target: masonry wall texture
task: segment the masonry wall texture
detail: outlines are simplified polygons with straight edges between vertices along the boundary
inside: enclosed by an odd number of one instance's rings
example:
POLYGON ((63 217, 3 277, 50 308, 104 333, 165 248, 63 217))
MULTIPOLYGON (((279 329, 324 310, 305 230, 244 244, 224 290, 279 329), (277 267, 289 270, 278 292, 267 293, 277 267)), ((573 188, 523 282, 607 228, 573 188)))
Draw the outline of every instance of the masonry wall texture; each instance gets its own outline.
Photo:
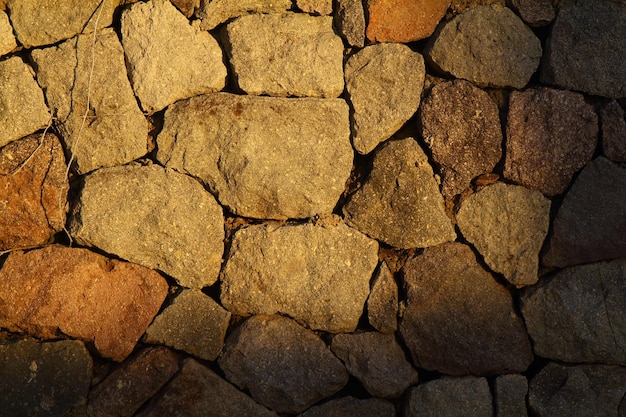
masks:
POLYGON ((626 0, 0 0, 0 417, 231 416, 425 417, 430 416, 527 417, 626 417, 626 0))

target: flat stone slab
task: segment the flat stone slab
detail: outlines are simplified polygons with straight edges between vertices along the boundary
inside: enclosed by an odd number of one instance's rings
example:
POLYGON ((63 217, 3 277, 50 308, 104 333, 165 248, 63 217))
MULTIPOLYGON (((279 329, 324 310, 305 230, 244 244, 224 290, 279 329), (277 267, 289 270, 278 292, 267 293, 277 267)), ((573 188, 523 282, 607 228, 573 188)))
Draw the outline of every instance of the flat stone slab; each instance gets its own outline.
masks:
POLYGON ((8 256, 0 272, 0 326, 14 332, 24 332, 37 337, 47 339, 68 336, 92 343, 96 351, 105 358, 121 361, 127 357, 158 311, 168 291, 167 282, 156 272, 141 266, 110 259, 85 249, 54 245, 28 252, 16 251, 8 256))
POLYGON ((367 301, 368 321, 375 329, 382 333, 394 333, 397 329, 398 303, 398 288, 392 273, 385 262, 382 262, 376 272, 372 282, 370 294, 367 301))
POLYGON ((349 396, 330 400, 320 405, 313 406, 299 416, 302 417, 360 417, 364 416, 371 417, 396 417, 396 411, 393 403, 381 399, 375 398, 360 399, 349 396))
POLYGON ((492 397, 486 378, 468 377, 457 378, 445 376, 439 379, 422 384, 410 389, 404 411, 404 417, 429 417, 433 416, 462 417, 469 415, 477 417, 493 417, 492 397))
POLYGON ((406 43, 426 38, 432 34, 440 20, 442 19, 450 4, 450 0, 366 0, 366 5, 369 17, 366 34, 367 38, 372 42, 385 42, 406 43))
POLYGON ((222 51, 216 40, 207 32, 191 26, 188 21, 172 4, 169 0, 156 0, 146 3, 136 3, 122 13, 121 24, 122 41, 130 79, 134 90, 141 103, 143 109, 150 113, 161 110, 173 102, 193 96, 221 90, 225 85, 227 71, 223 63, 222 51))
POLYGON ((217 280, 222 261, 224 232, 222 209, 211 195, 195 180, 183 174, 154 165, 143 166, 133 165, 101 169, 85 177, 83 186, 69 221, 69 228, 72 238, 83 245, 92 246, 147 267, 160 270, 175 278, 180 285, 191 288, 200 288, 211 285, 217 280))
POLYGON ((7 15, 4 11, 0 10, 0 56, 7 54, 14 50, 17 46, 13 32, 13 29, 7 15))
POLYGON ((148 151, 148 123, 139 108, 127 75, 124 52, 115 32, 111 29, 102 29, 95 38, 91 34, 81 35, 53 47, 33 50, 31 56, 37 67, 37 80, 45 92, 48 104, 57 118, 56 125, 65 143, 65 147, 73 153, 77 171, 82 174, 101 167, 126 164, 145 155, 148 151))
POLYGON ((272 96, 283 97, 292 96, 337 98, 344 90, 343 65, 343 43, 340 37, 335 34, 332 27, 332 16, 311 16, 300 13, 285 13, 283 14, 259 14, 243 16, 228 24, 223 33, 226 49, 237 86, 246 93, 252 95, 266 94, 272 96))
POLYGON ((281 13, 285 12, 292 7, 292 0, 206 0, 201 2, 196 14, 201 19, 200 30, 210 30, 231 19, 249 14, 274 13, 281 13))
POLYGON ((340 222, 337 226, 322 227, 311 224, 297 225, 275 225, 269 224, 250 226, 235 232, 221 277, 221 301, 225 308, 234 314, 241 315, 282 313, 290 316, 312 328, 332 332, 351 332, 356 328, 369 292, 369 283, 378 261, 378 244, 361 233, 340 222))
POLYGON ((157 158, 163 165, 196 177, 209 187, 223 205, 239 216, 270 219, 304 218, 331 213, 343 191, 352 167, 353 153, 350 143, 348 107, 343 100, 335 99, 249 97, 223 93, 195 97, 175 104, 166 111, 164 128, 157 138, 158 148, 157 158))

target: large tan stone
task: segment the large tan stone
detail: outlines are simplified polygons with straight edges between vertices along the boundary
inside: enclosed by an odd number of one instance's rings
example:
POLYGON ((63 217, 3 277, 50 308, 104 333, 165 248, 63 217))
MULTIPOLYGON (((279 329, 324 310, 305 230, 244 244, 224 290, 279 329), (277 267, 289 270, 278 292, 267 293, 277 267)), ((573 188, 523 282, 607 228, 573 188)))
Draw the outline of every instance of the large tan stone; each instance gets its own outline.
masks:
POLYGON ((272 13, 279 13, 284 12, 292 7, 292 0, 202 0, 196 14, 201 20, 200 29, 205 30, 209 30, 213 29, 220 24, 237 17, 249 14, 272 13))
POLYGON ((10 23, 7 15, 4 11, 0 10, 0 56, 8 53, 15 49, 17 46, 13 33, 13 29, 10 23))

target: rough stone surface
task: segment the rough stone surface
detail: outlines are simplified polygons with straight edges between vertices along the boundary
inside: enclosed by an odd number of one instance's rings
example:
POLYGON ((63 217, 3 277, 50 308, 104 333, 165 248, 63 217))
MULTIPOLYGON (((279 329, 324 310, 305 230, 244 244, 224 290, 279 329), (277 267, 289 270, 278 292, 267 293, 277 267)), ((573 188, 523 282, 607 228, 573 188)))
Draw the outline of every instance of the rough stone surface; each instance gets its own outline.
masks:
POLYGON ((602 147, 604 156, 611 160, 618 162, 626 162, 626 120, 624 115, 624 111, 616 101, 610 101, 600 112, 600 123, 602 135, 602 147))
POLYGON ((507 138, 504 176, 528 188, 539 190, 546 195, 551 196, 563 193, 568 187, 575 172, 581 169, 592 157, 596 147, 598 132, 598 118, 592 105, 586 103, 583 94, 547 88, 538 88, 519 92, 512 92, 509 103, 506 132, 507 138))
POLYGON ((124 360, 132 351, 137 341, 144 332, 156 314, 168 291, 167 282, 157 273, 141 266, 109 259, 85 249, 54 245, 28 252, 16 251, 8 256, 0 273, 0 326, 12 331, 25 332, 40 338, 56 338, 63 335, 90 342, 101 356, 118 361, 124 360))
POLYGON ((347 223, 361 231, 394 247, 399 248, 427 247, 454 240, 456 236, 452 223, 445 213, 444 202, 426 156, 415 140, 411 138, 388 142, 375 154, 372 171, 361 189, 354 193, 343 209, 347 223))
POLYGON ((335 34, 332 27, 332 17, 326 16, 315 17, 300 13, 288 13, 284 14, 259 14, 241 17, 227 25, 223 33, 226 48, 237 86, 248 94, 255 95, 315 97, 335 98, 343 92, 344 82, 342 69, 343 57, 343 43, 340 37, 335 34))
POLYGON ((335 14, 335 24, 343 37, 350 46, 362 48, 365 43, 365 28, 366 30, 365 14, 362 2, 353 0, 337 0, 337 10, 335 14))
POLYGON ((170 0, 171 2, 185 17, 190 18, 194 15, 195 11, 200 7, 201 0, 170 0))
POLYGON ((467 10, 475 7, 479 5, 497 5, 503 7, 505 6, 506 2, 505 0, 452 0, 447 18, 451 15, 455 15, 467 10))
POLYGON ((73 151, 78 173, 85 173, 104 166, 121 165, 141 157, 148 152, 148 124, 140 110, 128 79, 124 58, 124 52, 115 32, 111 29, 104 29, 97 34, 95 41, 93 35, 81 35, 56 46, 32 51, 31 55, 37 67, 37 80, 45 91, 48 103, 57 119, 57 126, 67 148, 73 151))
POLYGON ((384 400, 375 398, 363 399, 359 399, 352 397, 341 397, 343 398, 334 399, 320 405, 314 406, 303 413, 300 417, 361 417, 365 416, 370 417, 396 417, 396 411, 393 404, 384 400))
POLYGON ((321 15, 330 15, 333 10, 333 0, 296 0, 296 6, 302 11, 306 13, 316 14, 321 15))
POLYGON ((444 23, 432 37, 425 51, 427 57, 436 68, 455 77, 465 79, 480 86, 524 88, 539 65, 542 54, 541 43, 533 33, 510 9, 496 6, 477 6, 444 23))
POLYGON ((292 7, 292 0, 201 0, 199 9, 196 14, 201 20, 200 30, 210 30, 222 23, 234 18, 252 13, 258 14, 263 13, 279 13, 284 12, 292 7))
POLYGON ((353 147, 361 154, 366 154, 372 151, 377 145, 390 137, 407 121, 411 118, 418 108, 424 83, 425 69, 423 58, 420 54, 412 51, 408 46, 399 44, 380 44, 366 47, 349 58, 345 66, 345 77, 347 90, 353 111, 352 130, 353 147))
POLYGON ((503 274, 506 279, 517 287, 535 284, 538 278, 539 253, 547 234, 550 223, 550 201, 537 192, 520 186, 510 185, 498 182, 483 189, 465 199, 456 217, 460 230, 464 237, 476 247, 489 267, 495 271, 503 274))
MULTIPOLYGON (((539 374, 532 379, 529 390, 529 407, 534 416, 541 417, 568 417, 572 416, 581 417, 618 417, 618 408, 626 392, 626 368, 617 366, 595 365, 565 366, 550 362, 539 374)), ((622 416, 622 407, 620 407, 620 417, 622 416)))
POLYGON ((340 334, 333 337, 331 348, 334 354, 343 361, 349 373, 358 379, 372 396, 382 398, 397 398, 411 385, 415 384, 418 379, 418 375, 406 358, 403 350, 397 343, 393 334, 385 334, 374 332, 351 334, 340 334))
POLYGON ((567 194, 552 224, 552 234, 548 241, 546 253, 541 262, 547 266, 563 267, 573 265, 617 258, 626 257, 626 169, 617 165, 602 157, 598 157, 587 165, 578 177, 567 194))
POLYGON ((9 249, 33 247, 47 243, 54 234, 62 229, 65 223, 68 183, 65 177, 65 160, 62 147, 57 137, 52 134, 41 135, 35 134, 11 143, 0 149, 0 251, 9 249))
POLYGON ((163 344, 207 360, 215 360, 221 352, 224 340, 229 323, 231 314, 210 298, 197 290, 183 290, 174 300, 172 304, 159 314, 146 332, 145 343, 163 344))
POLYGON ((0 62, 0 87, 0 147, 43 128, 49 123, 50 115, 44 99, 44 95, 34 78, 33 70, 18 57, 13 57, 0 62), (3 81, 10 80, 10 82, 3 81))
POLYGON ((495 380, 494 385, 494 399, 496 412, 495 417, 527 417, 528 415, 526 404, 526 399, 528 391, 528 381, 523 375, 515 374, 497 376, 495 380))
POLYGON ((154 0, 147 3, 136 3, 122 13, 121 24, 122 44, 124 48, 130 80, 144 110, 150 113, 161 110, 175 101, 197 95, 221 90, 225 85, 227 72, 222 60, 222 51, 216 40, 207 32, 191 26, 186 18, 176 10, 169 0, 154 0))
POLYGON ((229 335, 219 365, 228 379, 243 389, 249 390, 253 399, 266 406, 280 413, 299 413, 315 403, 339 391, 348 382, 348 374, 342 364, 330 351, 323 341, 311 331, 300 326, 290 319, 280 316, 254 316, 246 321, 229 335))
POLYGON ((13 29, 10 23, 7 15, 4 11, 0 10, 0 56, 8 53, 15 49, 17 46, 13 33, 13 29))
POLYGON ((148 400, 162 388, 179 369, 177 356, 171 351, 163 347, 154 347, 144 349, 123 363, 121 367, 116 369, 105 379, 90 391, 89 398, 88 412, 90 417, 107 417, 111 416, 130 417, 148 400))
POLYGON ((538 285, 528 288, 521 297, 523 314, 536 354, 543 357, 565 362, 596 362, 626 365, 626 290, 626 258, 606 263, 598 263, 572 267, 563 270, 548 278, 542 278, 538 285))
POLYGON ((366 33, 367 38, 372 42, 390 42, 405 43, 425 38, 431 35, 439 22, 443 17, 450 4, 450 0, 366 0, 367 9, 369 18, 366 33))
POLYGON ((536 27, 545 26, 551 23, 554 19, 556 15, 555 8, 552 0, 511 0, 511 4, 515 10, 517 10, 522 20, 532 27, 536 27))
POLYGON ((106 1, 98 0, 68 0, 64 1, 52 0, 8 0, 7 5, 14 30, 21 45, 28 48, 56 43, 82 33, 92 32, 96 26, 101 29, 111 25, 115 8, 120 4, 119 0, 106 1))
POLYGON ((193 98, 172 105, 165 115, 165 125, 158 137, 158 159, 162 164, 200 179, 212 190, 222 204, 239 216, 274 219, 302 218, 331 213, 343 191, 352 167, 353 153, 349 140, 348 106, 341 100, 297 99, 240 96, 224 93, 218 93, 193 98))
POLYGON ((316 226, 312 224, 275 226, 270 224, 251 226, 240 230, 235 233, 221 278, 221 301, 227 310, 238 315, 282 313, 288 315, 312 328, 333 332, 350 332, 356 328, 369 292, 369 282, 378 260, 378 244, 345 224, 341 223, 336 226, 316 226))
POLYGON ((502 138, 498 107, 488 94, 465 80, 456 80, 436 84, 421 104, 419 118, 422 134, 442 177, 442 194, 447 197, 451 197, 462 192, 469 187, 472 179, 482 174, 491 172, 501 158, 502 152, 501 148, 502 138))
POLYGON ((373 281, 369 297, 367 301, 368 321, 374 328, 382 333, 394 333, 397 329, 398 301, 398 288, 392 273, 385 262, 381 262, 373 281))
POLYGON ((172 276, 184 287, 201 288, 212 284, 216 281, 221 266, 224 233, 222 209, 215 200, 199 183, 185 175, 153 165, 145 166, 134 165, 101 169, 87 176, 69 222, 69 229, 72 236, 79 243, 98 248, 149 268, 158 269, 172 276))
POLYGON ((92 361, 87 350, 81 342, 69 340, 43 343, 30 339, 9 343, 3 342, 0 346, 0 412, 1 416, 27 416, 37 417, 62 416, 87 398, 92 374, 92 361))
POLYGON ((139 417, 161 417, 165 416, 174 417, 231 417, 236 416, 259 417, 277 417, 277 415, 257 403, 209 369, 192 359, 186 359, 180 372, 164 389, 161 396, 157 398, 145 409, 136 416, 139 417))
POLYGON ((542 82, 557 85, 564 88, 581 91, 586 93, 614 98, 626 97, 626 67, 622 63, 622 57, 626 56, 626 43, 622 40, 626 38, 626 4, 618 4, 614 1, 602 0, 591 2, 583 0, 576 0, 562 6, 554 23, 547 44, 541 75, 542 82))
POLYGON ((476 417, 493 417, 492 398, 487 380, 483 378, 469 377, 458 378, 444 377, 437 380, 431 381, 413 388, 409 392, 408 399, 404 411, 403 417, 462 417, 470 415, 476 417))
POLYGON ((417 366, 451 375, 486 375, 524 371, 533 359, 530 343, 522 321, 514 311, 512 298, 509 292, 495 281, 492 276, 480 267, 469 247, 459 243, 448 243, 435 247, 425 249, 422 255, 410 259, 402 269, 407 298, 407 307, 399 327, 402 338, 411 352, 414 362, 417 366))

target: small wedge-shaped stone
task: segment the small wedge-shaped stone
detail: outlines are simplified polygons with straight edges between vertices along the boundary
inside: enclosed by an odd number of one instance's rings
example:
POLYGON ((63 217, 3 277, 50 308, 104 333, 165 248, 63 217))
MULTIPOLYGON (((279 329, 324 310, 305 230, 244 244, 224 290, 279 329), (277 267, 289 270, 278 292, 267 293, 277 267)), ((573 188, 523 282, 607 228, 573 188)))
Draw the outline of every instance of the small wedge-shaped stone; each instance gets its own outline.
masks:
POLYGON ((300 225, 259 225, 247 227, 236 232, 221 277, 221 302, 231 313, 239 315, 282 313, 288 315, 312 328, 332 332, 350 332, 356 328, 369 292, 369 282, 378 260, 378 244, 359 232, 341 223, 337 226, 323 227, 310 224, 300 225))
POLYGON ((507 375, 501 375, 496 378, 493 385, 495 409, 496 409, 496 417, 528 417, 528 413, 526 401, 528 390, 528 382, 525 376, 517 374, 511 374, 507 375))
POLYGON ((401 140, 388 142, 376 153, 371 174, 361 189, 353 194, 343 210, 348 224, 376 239, 380 240, 396 248, 408 248, 433 246, 456 239, 456 235, 452 223, 445 213, 443 198, 440 193, 431 167, 425 154, 414 139, 409 138, 401 140))
POLYGON ((73 154, 78 172, 85 173, 101 167, 125 164, 139 158, 148 152, 148 123, 139 108, 127 75, 123 50, 115 32, 111 29, 103 29, 95 38, 91 35, 81 35, 56 46, 31 52, 37 68, 37 80, 44 89, 48 103, 58 120, 58 128, 67 148, 73 154))
POLYGON ((197 95, 221 90, 225 86, 226 72, 222 57, 222 52, 216 40, 207 32, 191 26, 188 21, 172 4, 169 0, 154 0, 146 3, 137 3, 123 12, 121 22, 122 44, 124 48, 130 80, 144 110, 150 113, 161 110, 175 101, 197 95))
POLYGON ((418 53, 411 50, 408 46, 400 44, 379 44, 366 47, 348 59, 345 66, 345 74, 346 86, 354 113, 352 122, 353 146, 361 154, 368 154, 380 143, 392 136, 404 123, 410 119, 419 107, 421 94, 424 85, 425 69, 423 57, 418 53))
POLYGON ((7 15, 4 11, 0 10, 0 56, 4 55, 14 50, 17 46, 13 33, 13 29, 10 23, 7 15))
POLYGON ((217 279, 221 264, 224 233, 222 210, 213 197, 198 182, 183 174, 154 165, 144 166, 126 166, 101 169, 87 176, 69 222, 70 233, 77 242, 100 249, 149 268, 158 269, 172 276, 184 287, 199 288, 213 284, 217 279))
POLYGON ((102 356, 118 361, 124 360, 133 350, 137 341, 144 332, 158 311, 168 291, 167 282, 156 272, 138 265, 109 259, 86 249, 54 245, 28 252, 17 251, 10 254, 0 272, 0 327, 14 331, 25 332, 40 338, 57 338, 64 335, 90 342, 102 356))
POLYGON ((204 0, 200 2, 200 7, 195 14, 201 19, 200 30, 210 30, 222 23, 234 18, 252 13, 260 14, 263 13, 278 13, 285 12, 292 7, 292 0, 204 0))
POLYGON ((458 225, 464 237, 478 249, 488 266, 497 272, 502 273, 507 280, 518 287, 535 284, 538 278, 539 253, 547 234, 550 221, 550 201, 539 192, 519 186, 496 183, 481 190, 465 199, 457 215, 458 225))
POLYGON ((334 98, 339 96, 344 90, 343 67, 343 43, 340 37, 335 34, 332 27, 332 16, 311 16, 304 14, 288 13, 286 14, 259 14, 242 17, 228 24, 223 34, 231 65, 237 85, 247 94, 256 95, 266 94, 272 96, 285 97, 289 96, 334 98))
POLYGON ((334 16, 334 20, 335 24, 343 38, 347 41, 349 45, 362 48, 365 42, 365 31, 366 25, 364 8, 361 1, 349 0, 337 0, 337 10, 334 16))
POLYGON ((373 327, 382 333, 392 333, 397 330, 398 300, 398 288, 392 273, 385 262, 382 262, 379 267, 372 283, 370 294, 367 302, 368 320, 373 327))
POLYGON ((198 178, 209 187, 221 203, 240 216, 271 219, 304 218, 331 213, 343 191, 352 167, 353 153, 349 139, 348 107, 342 99, 296 99, 242 96, 224 93, 216 93, 197 97, 173 104, 166 112, 164 128, 158 137, 157 159, 164 165, 198 178))
POLYGON ((459 378, 445 377, 425 383, 411 389, 406 402, 403 417, 465 417, 470 415, 474 417, 493 417, 492 398, 488 382, 485 378, 468 377, 459 378))

